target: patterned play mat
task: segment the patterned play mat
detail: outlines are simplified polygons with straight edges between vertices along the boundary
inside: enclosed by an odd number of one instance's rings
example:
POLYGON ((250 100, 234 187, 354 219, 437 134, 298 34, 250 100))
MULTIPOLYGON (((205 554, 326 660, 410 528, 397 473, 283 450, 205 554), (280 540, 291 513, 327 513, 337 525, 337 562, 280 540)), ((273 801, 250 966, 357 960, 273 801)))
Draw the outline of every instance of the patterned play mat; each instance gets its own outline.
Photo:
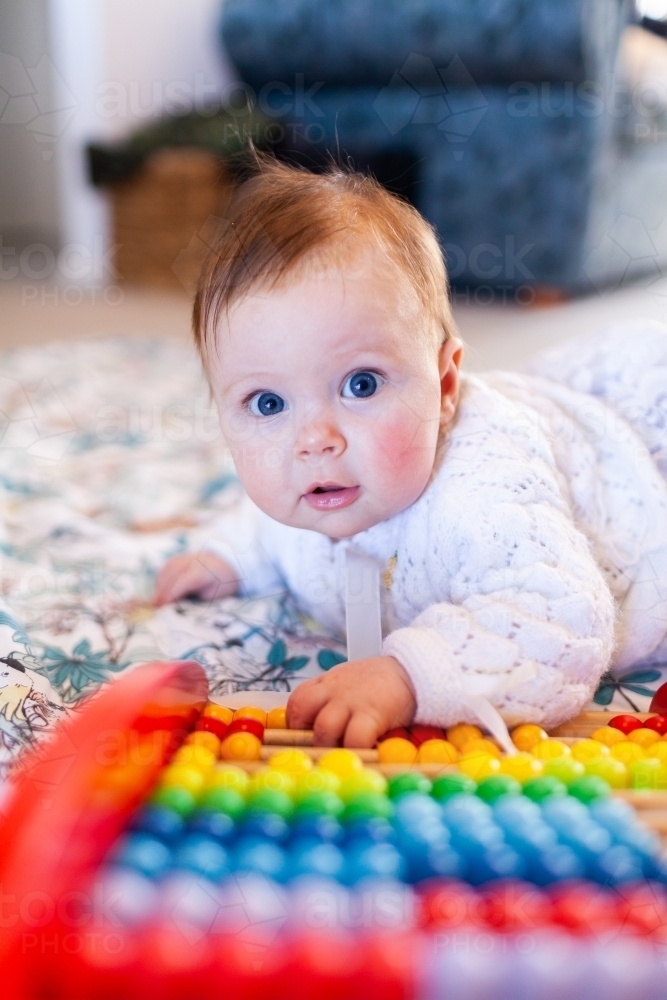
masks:
MULTIPOLYGON (((303 617, 285 593, 266 599, 228 599, 207 604, 187 600, 155 612, 150 604, 155 571, 168 556, 199 547, 212 521, 239 501, 240 490, 222 440, 215 412, 194 351, 182 342, 125 337, 18 350, 0 354, 0 583, 0 770, 5 770, 20 749, 114 676, 137 663, 152 659, 193 658, 206 667, 213 699, 254 688, 288 692, 300 681, 344 659, 344 644, 321 633, 316 623, 303 617)), ((652 694, 664 677, 654 668, 625 677, 622 684, 605 677, 596 696, 596 708, 647 710, 652 694)))

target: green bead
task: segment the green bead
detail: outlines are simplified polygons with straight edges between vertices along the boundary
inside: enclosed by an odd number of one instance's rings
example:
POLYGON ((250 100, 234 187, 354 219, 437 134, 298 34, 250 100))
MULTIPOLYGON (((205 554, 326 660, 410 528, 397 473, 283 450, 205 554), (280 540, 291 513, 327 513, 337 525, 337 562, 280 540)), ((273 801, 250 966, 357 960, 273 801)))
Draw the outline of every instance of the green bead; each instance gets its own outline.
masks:
POLYGON ((434 782, 431 791, 432 797, 438 801, 443 801, 453 795, 460 794, 474 794, 477 787, 476 783, 466 775, 459 772, 449 772, 438 778, 434 782))
POLYGON ((569 787, 569 794, 579 799, 582 803, 587 804, 608 797, 611 791, 609 784, 602 779, 594 775, 586 775, 573 781, 569 787))
POLYGON ((661 761, 656 758, 648 758, 632 762, 628 769, 632 788, 638 790, 665 790, 667 786, 667 771, 661 761))
POLYGON ((571 783, 579 778, 584 776, 585 772, 585 768, 583 764, 574 758, 566 756, 561 756, 544 761, 544 774, 556 778, 568 787, 571 783))
POLYGON ((322 789, 310 792, 302 796, 297 805, 295 812, 295 817, 307 815, 320 814, 327 814, 336 817, 340 815, 344 808, 344 804, 340 797, 332 791, 322 789))
POLYGON ((513 777, 506 775, 499 774, 495 775, 491 775, 481 781, 477 786, 476 795, 491 805, 499 798, 506 795, 517 795, 521 793, 521 785, 513 777))
MULTIPOLYGON (((611 788, 626 788, 629 784, 629 775, 628 768, 621 761, 609 756, 592 760, 585 765, 587 774, 596 776, 607 782, 611 788)), ((642 761, 635 763, 645 763, 642 761)))
POLYGON ((393 814, 394 808, 390 799, 385 795, 372 792, 363 792, 348 802, 343 813, 343 820, 346 822, 375 817, 388 818, 393 814))
POLYGON ((567 787, 562 781, 552 775, 543 775, 526 782, 523 788, 523 794, 538 804, 546 800, 553 797, 563 796, 567 794, 567 787))
POLYGON ((187 817, 193 813, 197 804, 196 799, 192 792, 181 786, 161 786, 154 792, 149 801, 152 804, 168 807, 183 817, 187 817))
POLYGON ((387 793, 392 800, 397 799, 404 795, 416 792, 423 794, 430 794, 432 788, 432 784, 426 776, 418 772, 405 772, 390 778, 387 793))
POLYGON ((221 787, 215 787, 206 792, 200 801, 199 805, 201 809, 209 811, 226 813, 233 819, 237 819, 244 813, 246 805, 244 797, 236 789, 219 786, 221 787))
POLYGON ((275 813, 285 818, 290 816, 294 808, 294 803, 291 797, 284 791, 277 789, 264 788, 255 792, 249 797, 248 804, 248 809, 257 812, 266 812, 275 813))

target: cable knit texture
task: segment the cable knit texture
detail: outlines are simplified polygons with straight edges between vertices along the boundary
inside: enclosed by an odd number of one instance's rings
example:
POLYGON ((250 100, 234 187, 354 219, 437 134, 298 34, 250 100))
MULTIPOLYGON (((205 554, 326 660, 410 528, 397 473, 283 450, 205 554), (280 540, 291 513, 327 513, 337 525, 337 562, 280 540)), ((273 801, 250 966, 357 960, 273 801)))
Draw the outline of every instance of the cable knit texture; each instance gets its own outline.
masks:
POLYGON ((591 697, 603 672, 611 665, 619 672, 667 657, 667 327, 646 323, 570 343, 536 358, 527 375, 496 372, 483 376, 464 376, 458 416, 440 446, 431 481, 417 501, 398 515, 340 543, 323 535, 278 524, 246 503, 246 515, 256 526, 240 546, 240 530, 223 521, 209 547, 229 559, 230 547, 249 593, 266 592, 280 582, 291 590, 303 608, 333 632, 344 634, 345 550, 350 544, 374 557, 392 578, 384 594, 384 652, 397 658, 408 671, 416 693, 418 722, 446 725, 476 719, 469 703, 475 694, 487 697, 510 725, 530 720, 550 727, 576 714, 591 697))

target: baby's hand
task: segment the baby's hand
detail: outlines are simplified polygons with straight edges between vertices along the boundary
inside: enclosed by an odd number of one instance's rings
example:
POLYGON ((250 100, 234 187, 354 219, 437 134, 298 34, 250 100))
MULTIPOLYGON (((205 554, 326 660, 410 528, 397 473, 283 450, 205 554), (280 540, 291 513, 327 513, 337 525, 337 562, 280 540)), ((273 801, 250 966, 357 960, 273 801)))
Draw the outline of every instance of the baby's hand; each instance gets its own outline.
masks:
POLYGON ((207 600, 213 600, 237 593, 239 582, 237 574, 229 564, 212 552, 203 551, 198 553, 177 556, 168 560, 158 574, 154 599, 154 605, 159 606, 174 602, 185 596, 194 596, 207 600))
POLYGON ((292 728, 313 728, 315 745, 335 747, 341 740, 345 747, 373 747, 378 737, 393 727, 408 725, 412 722, 416 707, 414 693, 406 671, 394 657, 381 656, 338 665, 323 675, 304 682, 290 696, 287 706, 288 725, 292 728))

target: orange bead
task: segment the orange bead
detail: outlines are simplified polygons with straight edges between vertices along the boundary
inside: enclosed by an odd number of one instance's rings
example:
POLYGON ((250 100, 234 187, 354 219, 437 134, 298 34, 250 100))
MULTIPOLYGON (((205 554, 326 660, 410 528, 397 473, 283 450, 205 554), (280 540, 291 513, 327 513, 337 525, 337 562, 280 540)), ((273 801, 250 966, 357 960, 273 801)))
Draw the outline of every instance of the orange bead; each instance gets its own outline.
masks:
POLYGON ((483 737, 483 733, 477 726, 462 723, 446 729, 446 739, 455 746, 457 750, 461 751, 466 743, 474 739, 478 739, 483 737))
POLYGON ((423 742, 418 749, 416 760, 421 764, 448 764, 456 762, 459 758, 459 752, 450 742, 440 739, 431 739, 423 742))
POLYGON ((286 706, 271 709, 267 714, 266 721, 266 728, 281 729, 287 728, 286 713, 286 706))
POLYGON ((202 713, 203 716, 215 718, 228 725, 232 720, 234 716, 234 712, 230 709, 224 706, 209 701, 202 713))
POLYGON ((244 760, 248 761, 259 760, 261 756, 262 743, 257 737, 250 733, 246 732, 237 732, 225 738, 222 743, 220 750, 221 758, 225 760, 244 760))
POLYGON ((546 731, 539 726, 535 724, 526 723, 518 726, 511 732, 512 741, 519 751, 531 752, 538 743, 548 738, 546 731))
POLYGON ((213 733, 202 730, 197 730, 188 734, 185 739, 183 745, 202 746, 214 753, 216 757, 219 757, 220 745, 220 739, 213 733))
POLYGON ((616 744, 627 740, 627 736, 619 730, 609 726, 598 727, 591 735, 591 738, 610 747, 616 744))
POLYGON ((264 726, 266 726, 267 713, 263 709, 253 706, 247 706, 237 709, 232 716, 234 721, 242 719, 253 719, 259 722, 264 726))
POLYGON ((646 748, 659 741, 660 737, 658 733, 651 729, 641 728, 642 729, 637 729, 628 734, 628 740, 644 748, 646 748))
POLYGON ((416 761, 418 752, 414 744, 408 740, 398 737, 392 737, 383 741, 378 744, 378 762, 381 764, 411 764, 416 761))

